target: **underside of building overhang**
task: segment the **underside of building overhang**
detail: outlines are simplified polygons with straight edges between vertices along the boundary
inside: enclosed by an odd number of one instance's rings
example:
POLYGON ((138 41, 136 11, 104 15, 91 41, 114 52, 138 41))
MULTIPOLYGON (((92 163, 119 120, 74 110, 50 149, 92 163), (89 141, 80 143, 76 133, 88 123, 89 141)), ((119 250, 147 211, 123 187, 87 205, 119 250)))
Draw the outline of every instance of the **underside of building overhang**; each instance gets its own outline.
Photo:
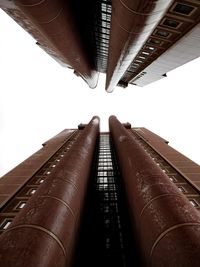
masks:
POLYGON ((167 72, 200 56, 200 1, 194 0, 159 0, 155 1, 141 0, 66 0, 18 0, 14 1, 4 0, 0 0, 0 7, 19 24, 35 38, 37 44, 45 51, 63 66, 73 69, 75 74, 82 77, 92 89, 97 85, 99 72, 106 74, 106 88, 107 92, 112 92, 117 85, 125 88, 129 84, 143 86, 165 77, 167 72))

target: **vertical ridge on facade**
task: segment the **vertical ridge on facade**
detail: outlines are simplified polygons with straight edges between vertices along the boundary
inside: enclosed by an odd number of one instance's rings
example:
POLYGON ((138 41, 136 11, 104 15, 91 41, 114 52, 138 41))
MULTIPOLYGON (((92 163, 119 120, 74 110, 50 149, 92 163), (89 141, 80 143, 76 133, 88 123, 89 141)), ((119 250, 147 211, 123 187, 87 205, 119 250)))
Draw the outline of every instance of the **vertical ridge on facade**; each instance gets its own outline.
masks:
POLYGON ((199 259, 200 239, 200 214, 190 203, 187 199, 170 180, 167 176, 151 159, 146 152, 137 142, 126 128, 118 121, 116 117, 111 116, 109 120, 110 130, 123 179, 133 226, 136 230, 137 235, 140 242, 140 247, 147 266, 186 266, 198 266, 199 259), (142 218, 140 215, 143 209, 142 218), (147 204, 151 201, 150 205, 147 204))
POLYGON ((110 126, 110 132, 99 133, 99 117, 93 117, 89 124, 80 124, 77 129, 68 129, 63 131, 43 144, 43 148, 38 151, 0 179, 0 265, 4 267, 42 266, 77 267, 81 266, 96 267, 104 266, 129 267, 135 266, 142 267, 170 267, 197 267, 199 262, 200 234, 200 166, 190 160, 168 145, 168 141, 162 138, 143 127, 136 127, 132 128, 130 123, 121 124, 113 115, 109 120, 110 126))
POLYGON ((0 265, 5 267, 10 266, 70 266, 79 227, 89 177, 91 168, 92 160, 97 139, 99 132, 99 118, 94 116, 91 121, 84 129, 80 131, 76 140, 70 149, 70 155, 66 153, 57 168, 55 167, 44 182, 38 189, 26 204, 24 208, 14 219, 10 227, 1 235, 0 246, 0 265), (66 182, 68 177, 76 185, 76 189, 70 182, 66 182), (60 199, 60 201, 54 201, 55 198, 60 199), (72 217, 71 210, 74 212, 72 217), (13 246, 16 249, 13 251, 13 246), (12 254, 12 257, 8 256, 12 254))
POLYGON ((20 25, 36 39, 36 44, 50 55, 54 59, 63 66, 74 70, 75 74, 85 80, 90 88, 95 88, 98 82, 99 72, 106 73, 106 83, 105 87, 107 92, 111 92, 118 86, 125 88, 130 84, 133 85, 144 86, 166 77, 166 73, 200 56, 200 2, 196 0, 183 0, 179 1, 173 0, 142 1, 122 0, 69 0, 65 1, 61 0, 47 0, 43 1, 31 0, 18 0, 14 1, 4 0, 0 2, 0 7, 20 25))

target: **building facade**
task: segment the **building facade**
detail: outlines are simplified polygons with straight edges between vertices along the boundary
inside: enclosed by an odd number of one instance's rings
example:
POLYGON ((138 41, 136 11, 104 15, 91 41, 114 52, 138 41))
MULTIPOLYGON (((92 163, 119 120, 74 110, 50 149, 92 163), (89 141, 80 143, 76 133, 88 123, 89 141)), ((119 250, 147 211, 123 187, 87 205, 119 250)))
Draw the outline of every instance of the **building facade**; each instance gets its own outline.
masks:
POLYGON ((39 46, 63 66, 73 69, 75 74, 82 77, 88 84, 93 89, 97 84, 99 72, 106 73, 106 88, 107 92, 112 92, 116 85, 125 87, 129 84, 144 86, 150 83, 166 77, 166 73, 200 56, 200 2, 196 0, 137 1, 127 0, 88 0, 84 1, 78 0, 70 0, 66 1, 56 0, 41 1, 37 0, 18 0, 14 1, 6 0, 0 0, 0 7, 20 25, 36 39, 36 44, 39 46))
POLYGON ((112 115, 109 120, 110 132, 99 133, 99 118, 94 116, 88 124, 80 124, 78 129, 66 129, 42 145, 44 147, 0 179, 0 266, 32 266, 64 266, 127 266, 192 266, 198 266, 199 262, 200 236, 200 167, 196 164, 169 146, 167 141, 144 128, 132 128, 129 123, 122 124, 112 115))

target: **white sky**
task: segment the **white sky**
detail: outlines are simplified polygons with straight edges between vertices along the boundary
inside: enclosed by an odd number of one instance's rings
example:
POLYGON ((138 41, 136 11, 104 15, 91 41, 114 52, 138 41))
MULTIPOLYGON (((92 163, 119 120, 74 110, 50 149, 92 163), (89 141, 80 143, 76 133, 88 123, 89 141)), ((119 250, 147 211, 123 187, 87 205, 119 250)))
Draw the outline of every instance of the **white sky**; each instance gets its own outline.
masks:
POLYGON ((0 10, 0 137, 0 177, 36 151, 41 148, 41 144, 66 128, 76 127, 80 122, 87 123, 94 114, 101 117, 101 129, 106 130, 109 115, 116 115, 121 122, 130 122, 135 127, 143 126, 168 140, 173 147, 196 162, 200 165, 200 127, 199 123, 200 107, 199 101, 200 91, 199 85, 200 77, 200 58, 168 73, 168 77, 143 88, 130 85, 126 90, 117 87, 113 93, 109 94, 105 92, 104 87, 105 79, 104 74, 100 76, 98 88, 92 90, 79 78, 75 76, 71 70, 62 67, 36 45, 34 39, 21 28, 10 18, 0 10))

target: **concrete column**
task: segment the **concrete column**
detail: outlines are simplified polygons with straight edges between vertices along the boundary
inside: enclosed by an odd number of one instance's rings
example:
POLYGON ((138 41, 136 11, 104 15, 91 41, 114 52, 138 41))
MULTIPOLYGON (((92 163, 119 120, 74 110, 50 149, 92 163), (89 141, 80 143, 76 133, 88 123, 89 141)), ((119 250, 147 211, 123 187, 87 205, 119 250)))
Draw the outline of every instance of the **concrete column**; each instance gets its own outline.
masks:
POLYGON ((118 159, 120 168, 122 175, 128 202, 128 207, 130 212, 133 228, 136 232, 143 257, 145 260, 145 266, 161 267, 194 267, 199 266, 200 258, 200 217, 199 212, 191 205, 187 199, 170 180, 166 174, 159 168, 145 151, 138 143, 128 129, 127 129, 118 121, 116 117, 111 116, 109 122, 111 135, 118 159))
POLYGON ((82 130, 81 129, 77 139, 71 148, 69 153, 66 153, 62 161, 59 165, 59 168, 55 168, 48 177, 31 198, 23 209, 16 217, 11 225, 0 237, 0 266, 8 267, 45 267, 65 267, 70 266, 71 262, 82 210, 84 204, 85 196, 93 158, 95 146, 99 131, 99 117, 93 117, 89 124, 82 130))

